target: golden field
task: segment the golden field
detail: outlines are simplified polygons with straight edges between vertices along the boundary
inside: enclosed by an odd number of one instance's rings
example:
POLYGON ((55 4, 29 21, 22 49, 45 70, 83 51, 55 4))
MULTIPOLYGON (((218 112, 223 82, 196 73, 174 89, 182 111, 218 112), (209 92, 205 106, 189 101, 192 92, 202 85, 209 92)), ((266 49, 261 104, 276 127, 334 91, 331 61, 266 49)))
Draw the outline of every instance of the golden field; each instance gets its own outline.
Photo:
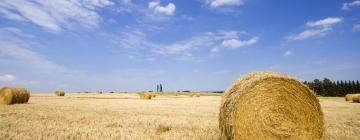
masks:
MULTIPOLYGON (((220 94, 204 94, 200 97, 192 97, 182 94, 178 96, 167 95, 163 96, 157 96, 150 100, 140 100, 138 95, 129 93, 125 94, 74 94, 76 93, 63 96, 56 96, 52 94, 32 94, 28 104, 17 104, 5 106, 0 106, 0 139, 97 139, 183 139, 187 140, 192 139, 217 139, 220 133, 218 126, 218 117, 221 98, 220 94), (207 96, 209 95, 218 95, 216 96, 207 96)), ((345 102, 344 98, 333 98, 319 97, 320 101, 325 117, 325 125, 326 131, 324 139, 335 140, 342 139, 355 140, 360 138, 360 104, 345 102)))

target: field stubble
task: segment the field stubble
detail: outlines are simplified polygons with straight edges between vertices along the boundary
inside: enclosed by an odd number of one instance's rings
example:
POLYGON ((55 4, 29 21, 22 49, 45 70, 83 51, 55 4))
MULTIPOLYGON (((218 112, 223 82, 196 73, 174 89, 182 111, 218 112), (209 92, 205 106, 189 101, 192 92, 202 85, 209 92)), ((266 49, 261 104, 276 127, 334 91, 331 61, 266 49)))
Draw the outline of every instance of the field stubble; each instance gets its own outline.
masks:
MULTIPOLYGON (((185 95, 175 96, 159 96, 150 100, 140 100, 137 94, 103 94, 99 95, 89 94, 68 94, 63 97, 58 97, 48 94, 32 94, 28 104, 18 104, 7 106, 0 106, 0 139, 208 139, 217 139, 220 133, 218 126, 218 116, 221 96, 202 96, 199 98, 191 98, 185 95)), ((350 103, 345 102, 343 98, 320 98, 320 102, 322 106, 325 116, 325 139, 358 139, 360 132, 360 104, 350 103)))

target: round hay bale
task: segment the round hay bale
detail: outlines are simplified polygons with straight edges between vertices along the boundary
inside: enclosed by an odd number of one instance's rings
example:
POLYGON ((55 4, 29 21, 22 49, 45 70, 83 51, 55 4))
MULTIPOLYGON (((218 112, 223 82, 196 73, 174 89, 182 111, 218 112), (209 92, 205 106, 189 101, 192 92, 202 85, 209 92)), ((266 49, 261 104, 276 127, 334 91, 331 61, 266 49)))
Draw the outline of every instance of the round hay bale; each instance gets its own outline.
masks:
POLYGON ((57 90, 59 91, 55 91, 55 95, 58 96, 65 96, 65 92, 62 90, 57 90))
POLYGON ((198 93, 194 95, 197 97, 200 97, 201 95, 202 94, 198 93))
POLYGON ((189 93, 188 96, 190 97, 194 97, 196 95, 193 93, 189 93))
POLYGON ((5 87, 0 90, 0 104, 4 105, 15 104, 23 103, 27 103, 30 97, 30 93, 27 89, 23 88, 9 87, 5 87))
POLYGON ((356 95, 354 94, 346 94, 345 99, 345 101, 352 102, 353 100, 352 101, 353 95, 356 95))
POLYGON ((320 139, 323 137, 324 129, 324 120, 322 111, 319 102, 314 93, 314 92, 297 80, 286 75, 272 72, 253 72, 236 81, 228 88, 223 96, 219 117, 219 127, 221 131, 220 139, 320 139))
POLYGON ((152 99, 152 97, 151 93, 144 91, 142 92, 136 93, 139 95, 140 99, 144 99, 148 100, 152 99))
POLYGON ((356 94, 352 95, 352 102, 355 103, 360 103, 360 94, 356 94))

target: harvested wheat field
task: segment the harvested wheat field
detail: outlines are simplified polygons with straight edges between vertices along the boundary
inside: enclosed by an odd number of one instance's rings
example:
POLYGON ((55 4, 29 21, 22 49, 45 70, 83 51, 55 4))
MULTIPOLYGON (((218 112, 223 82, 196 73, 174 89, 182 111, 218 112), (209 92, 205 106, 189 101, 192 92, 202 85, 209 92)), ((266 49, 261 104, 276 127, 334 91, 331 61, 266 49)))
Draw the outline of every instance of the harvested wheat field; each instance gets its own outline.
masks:
MULTIPOLYGON (((28 104, 17 104, 5 106, 0 106, 0 139, 218 139, 220 132, 218 124, 218 118, 221 96, 202 96, 198 98, 192 98, 186 95, 172 96, 157 96, 151 100, 140 100, 138 94, 113 94, 89 95, 69 94, 66 96, 54 96, 51 94, 32 94, 28 104)), ((324 139, 358 139, 360 132, 360 104, 346 102, 343 98, 320 98, 320 103, 324 112, 325 122, 325 134, 324 139)))

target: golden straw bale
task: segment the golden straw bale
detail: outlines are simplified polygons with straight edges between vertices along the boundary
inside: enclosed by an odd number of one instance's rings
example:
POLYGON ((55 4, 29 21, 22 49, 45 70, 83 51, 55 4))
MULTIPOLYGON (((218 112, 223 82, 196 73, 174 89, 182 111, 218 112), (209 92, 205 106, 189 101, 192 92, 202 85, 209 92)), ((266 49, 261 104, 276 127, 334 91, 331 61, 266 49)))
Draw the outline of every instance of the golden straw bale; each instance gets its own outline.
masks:
POLYGON ((30 97, 30 93, 27 89, 23 88, 11 87, 3 87, 0 91, 0 104, 4 105, 15 104, 23 103, 27 103, 30 97))
POLYGON ((253 72, 236 81, 227 89, 223 96, 219 116, 219 126, 221 133, 220 139, 303 139, 322 139, 324 132, 324 117, 318 100, 313 91, 295 79, 283 74, 271 72, 253 72))
POLYGON ((352 102, 355 103, 360 103, 360 94, 354 94, 352 97, 352 102))
POLYGON ((144 99, 148 100, 152 99, 152 97, 151 93, 144 91, 142 92, 136 93, 139 95, 140 99, 144 99))
POLYGON ((188 96, 190 97, 194 97, 196 95, 193 93, 189 93, 188 96))
POLYGON ((353 95, 356 95, 354 94, 346 94, 345 99, 345 101, 352 102, 353 100, 352 99, 353 95))
POLYGON ((171 95, 175 96, 179 96, 180 95, 176 92, 172 92, 174 93, 171 95))
POLYGON ((55 95, 58 96, 65 96, 65 92, 62 90, 57 90, 56 92, 55 90, 55 95))
POLYGON ((200 97, 202 95, 200 93, 196 93, 195 95, 196 97, 200 97))

